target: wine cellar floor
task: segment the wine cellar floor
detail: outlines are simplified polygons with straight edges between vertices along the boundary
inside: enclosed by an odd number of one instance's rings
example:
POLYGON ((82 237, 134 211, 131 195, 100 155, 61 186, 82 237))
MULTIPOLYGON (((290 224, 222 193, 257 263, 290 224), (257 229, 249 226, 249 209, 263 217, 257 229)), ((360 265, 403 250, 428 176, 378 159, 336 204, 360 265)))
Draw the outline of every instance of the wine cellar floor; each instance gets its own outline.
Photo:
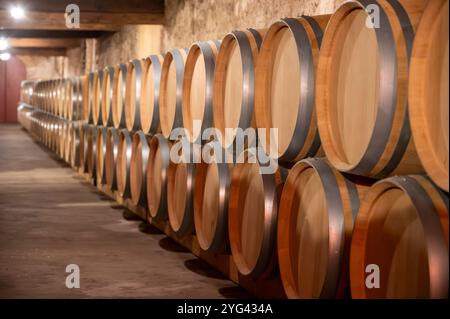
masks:
POLYGON ((36 142, 18 125, 0 125, 0 298, 102 298, 139 297, 156 298, 161 297, 190 298, 240 298, 251 297, 247 292, 230 281, 211 267, 152 226, 146 224, 101 193, 65 164, 57 159, 55 155, 36 142), (66 266, 70 264, 77 264, 80 269, 80 289, 66 289, 66 266))

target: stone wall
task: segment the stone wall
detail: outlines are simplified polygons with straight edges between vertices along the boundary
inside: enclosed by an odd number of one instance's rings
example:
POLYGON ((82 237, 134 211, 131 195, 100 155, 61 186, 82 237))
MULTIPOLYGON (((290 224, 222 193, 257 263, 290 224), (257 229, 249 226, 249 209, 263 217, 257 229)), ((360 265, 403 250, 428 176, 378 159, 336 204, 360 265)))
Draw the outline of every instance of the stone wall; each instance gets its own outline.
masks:
POLYGON ((64 57, 45 56, 25 55, 21 55, 17 57, 19 57, 26 66, 27 75, 27 79, 30 80, 57 78, 63 77, 65 74, 65 61, 64 57))
POLYGON ((110 35, 102 37, 97 40, 97 45, 96 49, 97 59, 96 64, 98 68, 103 68, 106 66, 126 62, 133 58, 143 58, 151 54, 157 54, 161 52, 161 40, 162 26, 158 25, 131 25, 122 27, 120 31, 110 35))
POLYGON ((222 39, 224 35, 230 31, 249 28, 265 28, 278 19, 285 17, 294 17, 302 15, 314 15, 329 14, 333 12, 337 6, 346 0, 231 0, 166 0, 166 22, 163 33, 162 49, 166 50, 175 47, 188 47, 194 42, 199 40, 222 39))
POLYGON ((225 34, 231 31, 248 28, 267 28, 272 23, 282 17, 294 17, 302 15, 310 15, 331 14, 344 0, 166 0, 166 22, 164 26, 154 25, 135 25, 125 26, 119 31, 111 35, 101 37, 94 42, 95 59, 92 58, 92 45, 87 40, 85 46, 68 50, 67 55, 67 64, 62 72, 55 66, 57 58, 36 57, 32 59, 25 59, 30 79, 60 76, 63 72, 67 76, 79 75, 94 69, 125 62, 133 58, 142 58, 151 54, 164 52, 171 48, 182 47, 189 47, 194 41, 214 39, 222 39, 225 34))

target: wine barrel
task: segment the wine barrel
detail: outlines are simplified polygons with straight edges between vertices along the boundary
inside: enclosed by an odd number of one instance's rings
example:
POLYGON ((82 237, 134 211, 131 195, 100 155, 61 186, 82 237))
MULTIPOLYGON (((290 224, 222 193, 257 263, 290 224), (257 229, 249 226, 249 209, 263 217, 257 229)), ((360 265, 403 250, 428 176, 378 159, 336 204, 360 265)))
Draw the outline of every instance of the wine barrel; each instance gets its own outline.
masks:
POLYGON ((43 127, 47 135, 47 143, 49 148, 56 153, 57 147, 56 139, 56 135, 55 133, 57 125, 56 118, 53 117, 53 118, 48 115, 40 119, 41 123, 41 127, 43 127), (42 124, 42 121, 46 121, 44 122, 42 124))
POLYGON ((101 111, 103 125, 108 126, 113 126, 113 106, 112 108, 114 97, 114 86, 115 68, 112 66, 108 66, 103 70, 102 93, 102 105, 101 103, 102 113, 101 111))
POLYGON ((171 142, 166 139, 162 134, 155 134, 149 142, 149 155, 146 175, 147 179, 146 184, 149 218, 153 218, 161 220, 165 219, 167 216, 167 173, 170 161, 170 154, 171 142))
POLYGON ((87 149, 86 156, 87 172, 95 185, 97 181, 96 177, 97 177, 96 157, 97 151, 96 147, 97 135, 97 127, 94 125, 90 125, 88 126, 87 135, 87 149))
POLYGON ((229 237, 232 255, 234 261, 239 272, 244 275, 255 277, 267 275, 274 271, 276 260, 276 240, 279 197, 284 181, 287 172, 280 167, 273 173, 261 174, 260 170, 261 166, 259 161, 251 161, 251 150, 245 152, 249 157, 243 161, 239 160, 232 170, 228 204, 229 224, 229 237))
POLYGON ((93 113, 94 94, 94 90, 95 84, 94 86, 95 78, 95 74, 94 72, 90 72, 87 78, 87 90, 86 95, 87 93, 87 98, 85 114, 85 120, 90 124, 94 124, 93 113))
POLYGON ((409 91, 409 117, 416 149, 422 164, 428 174, 438 186, 448 192, 449 188, 449 77, 449 54, 448 50, 449 42, 449 0, 429 1, 416 33, 411 57, 409 91))
POLYGON ((80 133, 79 148, 80 164, 80 168, 83 173, 87 173, 87 157, 88 153, 87 148, 88 124, 84 123, 80 126, 80 133))
POLYGON ((59 119, 55 117, 55 118, 48 116, 45 120, 51 121, 49 127, 50 131, 50 144, 53 150, 57 155, 59 151, 59 141, 58 137, 60 124, 59 119))
POLYGON ((70 121, 75 120, 76 105, 77 93, 77 78, 70 78, 72 79, 68 79, 67 84, 68 82, 68 87, 66 93, 66 111, 65 118, 70 121))
POLYGON ((196 165, 196 171, 194 191, 194 222, 196 235, 199 245, 203 250, 215 253, 223 252, 228 247, 228 205, 229 189, 231 178, 232 163, 225 161, 225 151, 218 142, 210 142, 203 146, 202 154, 210 154, 211 156, 207 162, 202 159, 200 163, 196 165))
POLYGON ((63 117, 64 97, 65 89, 64 84, 65 86, 65 80, 63 79, 58 79, 57 83, 56 102, 56 115, 60 117, 63 117))
POLYGON ((161 74, 161 65, 164 58, 160 55, 151 55, 146 58, 145 68, 143 71, 143 80, 140 98, 140 114, 141 128, 144 133, 156 134, 160 129, 160 114, 159 97, 161 74))
POLYGON ((104 168, 106 180, 106 185, 113 191, 117 190, 116 165, 117 164, 118 146, 119 142, 118 131, 116 128, 110 127, 107 132, 106 144, 105 157, 105 164, 104 168))
POLYGON ((172 49, 165 54, 161 72, 160 93, 160 100, 159 104, 160 108, 160 125, 162 134, 168 139, 173 129, 178 128, 182 126, 182 99, 184 68, 187 55, 187 49, 172 49))
POLYGON ((307 158, 294 165, 287 178, 282 192, 278 217, 278 258, 281 278, 287 297, 292 298, 329 298, 344 297, 348 287, 348 273, 349 251, 354 220, 358 212, 360 201, 371 183, 360 178, 344 175, 333 169, 325 159, 315 158, 307 158))
POLYGON ((141 102, 140 100, 143 71, 142 71, 145 67, 145 60, 133 59, 127 63, 126 87, 125 120, 126 128, 130 131, 134 131, 139 130, 141 126, 140 113, 140 106, 141 102))
POLYGON ((419 175, 386 178, 377 183, 371 188, 362 201, 355 225, 351 247, 350 268, 350 279, 352 298, 448 298, 449 280, 449 240, 448 197, 439 191, 427 177, 419 175), (367 282, 380 285, 375 289, 367 286, 367 282), (368 278, 371 276, 378 279, 368 278))
POLYGON ((185 235, 190 233, 194 230, 193 213, 193 198, 196 172, 195 170, 196 166, 195 163, 200 155, 195 144, 191 144, 179 141, 172 145, 171 153, 178 149, 180 157, 180 161, 176 162, 172 159, 169 164, 167 175, 167 201, 169 222, 172 229, 177 235, 185 235))
POLYGON ((182 97, 182 113, 183 125, 186 130, 186 136, 190 142, 201 142, 202 136, 202 132, 207 128, 212 127, 213 121, 213 85, 216 56, 220 47, 220 41, 217 40, 213 41, 203 41, 194 43, 190 48, 186 59, 184 71, 182 97), (198 127, 194 128, 194 121, 199 123, 198 127))
POLYGON ((114 75, 113 90, 113 101, 112 108, 113 120, 113 124, 115 128, 126 128, 125 117, 125 108, 126 88, 127 68, 126 64, 120 64, 115 67, 114 75))
POLYGON ((58 127, 56 132, 57 136, 57 144, 58 142, 57 155, 58 155, 60 159, 64 160, 65 153, 66 129, 67 123, 65 120, 59 119, 58 122, 58 127))
POLYGON ((130 170, 132 147, 132 140, 129 132, 125 129, 120 129, 118 135, 119 140, 118 147, 116 165, 116 169, 117 189, 119 196, 125 199, 130 198, 131 194, 130 189, 130 170))
POLYGON ((56 79, 54 79, 52 85, 52 87, 50 95, 50 113, 54 115, 57 115, 57 98, 58 82, 60 82, 56 79))
POLYGON ((106 184, 106 179, 105 162, 107 131, 107 127, 103 126, 97 127, 96 151, 96 179, 98 183, 102 185, 106 184))
POLYGON ((255 91, 255 70, 259 49, 261 45, 265 30, 259 30, 249 29, 245 31, 236 31, 229 33, 223 38, 216 60, 213 91, 213 118, 214 126, 218 129, 221 134, 222 140, 222 145, 226 148, 230 147, 234 142, 236 135, 235 131, 227 130, 226 128, 246 130, 251 127, 255 127, 254 111, 255 91))
POLYGON ((316 86, 316 100, 319 130, 323 148, 330 163, 338 170, 355 174, 380 178, 394 174, 422 173, 423 169, 418 158, 410 132, 407 95, 408 87, 408 68, 414 32, 427 0, 400 0, 396 1, 374 1, 379 18, 378 25, 367 25, 372 19, 365 7, 366 1, 353 1, 344 3, 333 15, 328 25, 322 41, 319 59, 316 86))
POLYGON ((81 76, 81 97, 82 95, 80 119, 87 122, 89 118, 89 108, 90 98, 89 94, 90 84, 90 74, 83 76, 81 76))
POLYGON ((52 125, 49 120, 48 122, 43 122, 43 119, 37 116, 36 121, 36 134, 39 136, 43 137, 43 141, 46 146, 51 150, 53 150, 52 147, 52 137, 51 132, 52 134, 51 128, 52 125))
POLYGON ((266 135, 260 137, 262 145, 266 152, 284 162, 294 162, 304 158, 316 155, 320 147, 320 140, 317 128, 317 119, 315 111, 315 101, 314 90, 316 74, 316 66, 319 55, 319 48, 321 44, 322 32, 330 16, 322 16, 294 18, 286 18, 272 24, 265 35, 260 51, 256 71, 255 114, 257 127, 265 129, 266 135), (271 128, 278 129, 277 138, 270 133, 271 128))
POLYGON ((61 89, 61 112, 60 117, 64 118, 62 119, 67 119, 68 109, 68 99, 69 83, 69 79, 64 79, 62 80, 61 89))
POLYGON ((66 163, 70 163, 70 159, 71 141, 71 131, 72 123, 71 121, 67 121, 65 122, 64 131, 64 160, 66 163))
POLYGON ((137 131, 139 132, 134 133, 132 143, 132 150, 130 168, 130 187, 131 199, 132 203, 136 206, 147 207, 147 191, 146 189, 147 185, 146 180, 147 182, 147 167, 149 155, 149 147, 146 134, 141 131, 137 131))
POLYGON ((83 119, 83 112, 84 92, 84 81, 85 83, 84 77, 78 77, 76 80, 76 94, 74 98, 72 120, 78 121, 83 119))
POLYGON ((54 80, 51 94, 51 98, 50 113, 52 113, 54 115, 58 115, 58 91, 59 83, 60 81, 56 79, 57 80, 54 80))
POLYGON ((94 74, 93 91, 92 110, 93 124, 98 125, 102 125, 103 118, 102 113, 102 96, 103 78, 104 78, 103 74, 103 70, 97 70, 94 74))
POLYGON ((81 166, 80 155, 80 145, 81 127, 80 122, 73 122, 71 128, 71 140, 70 163, 72 167, 77 169, 81 166))

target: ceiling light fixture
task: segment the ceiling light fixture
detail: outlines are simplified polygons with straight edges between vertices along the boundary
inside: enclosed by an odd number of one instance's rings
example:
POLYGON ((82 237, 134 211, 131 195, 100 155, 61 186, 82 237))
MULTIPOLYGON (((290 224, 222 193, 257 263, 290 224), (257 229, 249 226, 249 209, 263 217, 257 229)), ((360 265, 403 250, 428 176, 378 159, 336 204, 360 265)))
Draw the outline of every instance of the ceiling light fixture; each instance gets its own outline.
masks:
POLYGON ((11 57, 10 53, 6 52, 2 53, 0 55, 0 60, 2 61, 6 61, 10 59, 11 57))
POLYGON ((9 46, 8 40, 6 38, 0 37, 0 51, 7 49, 9 46))
POLYGON ((15 19, 21 19, 25 16, 25 12, 23 8, 17 5, 16 5, 10 8, 10 15, 15 19))

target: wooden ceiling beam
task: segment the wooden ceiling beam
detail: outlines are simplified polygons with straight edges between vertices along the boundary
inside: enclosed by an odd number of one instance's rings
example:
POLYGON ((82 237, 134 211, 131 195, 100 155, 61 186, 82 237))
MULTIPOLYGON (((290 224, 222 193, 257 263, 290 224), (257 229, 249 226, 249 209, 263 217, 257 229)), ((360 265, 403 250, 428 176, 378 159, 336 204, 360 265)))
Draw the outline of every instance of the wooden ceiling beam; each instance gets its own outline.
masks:
POLYGON ((73 38, 65 39, 67 38, 9 38, 8 40, 10 48, 64 48, 77 47, 81 45, 81 39, 73 38))
POLYGON ((0 37, 15 38, 96 38, 106 34, 111 33, 106 31, 92 31, 66 30, 29 30, 15 29, 1 30, 0 28, 0 37))
POLYGON ((149 13, 122 13, 80 12, 80 28, 74 29, 67 28, 64 13, 32 12, 27 12, 23 19, 17 20, 11 17, 9 11, 0 10, 0 29, 21 29, 60 30, 81 30, 118 31, 122 25, 131 24, 162 24, 164 21, 164 16, 159 14, 149 13))
POLYGON ((66 56, 66 49, 64 48, 12 48, 7 51, 13 55, 29 55, 48 56, 66 56))
MULTIPOLYGON (((64 13, 67 5, 71 3, 76 3, 79 7, 81 12, 116 13, 142 13, 146 14, 151 13, 162 15, 164 15, 164 0, 127 0, 123 1, 105 0, 78 0, 75 2, 56 0, 22 0, 18 3, 27 11, 64 13)), ((15 2, 10 0, 0 0, 0 10, 9 10, 10 6, 15 2)))

